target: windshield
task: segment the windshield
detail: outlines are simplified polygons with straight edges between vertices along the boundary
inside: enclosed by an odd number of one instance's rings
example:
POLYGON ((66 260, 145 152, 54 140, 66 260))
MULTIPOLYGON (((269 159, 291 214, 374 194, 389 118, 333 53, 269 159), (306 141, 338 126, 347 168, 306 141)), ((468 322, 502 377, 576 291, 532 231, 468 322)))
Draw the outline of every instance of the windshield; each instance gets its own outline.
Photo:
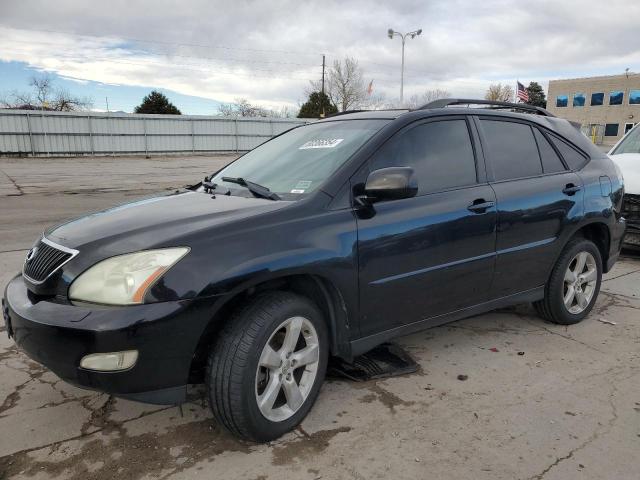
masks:
POLYGON ((612 153, 612 155, 622 154, 627 153, 640 153, 640 127, 636 127, 631 130, 623 139, 620 143, 615 149, 612 153))
POLYGON ((212 183, 223 185, 232 190, 240 188, 238 184, 224 181, 223 177, 243 179, 264 186, 284 199, 295 199, 316 189, 361 146, 388 122, 388 120, 373 120, 347 120, 315 123, 296 128, 259 146, 246 154, 219 172, 211 179, 212 183))

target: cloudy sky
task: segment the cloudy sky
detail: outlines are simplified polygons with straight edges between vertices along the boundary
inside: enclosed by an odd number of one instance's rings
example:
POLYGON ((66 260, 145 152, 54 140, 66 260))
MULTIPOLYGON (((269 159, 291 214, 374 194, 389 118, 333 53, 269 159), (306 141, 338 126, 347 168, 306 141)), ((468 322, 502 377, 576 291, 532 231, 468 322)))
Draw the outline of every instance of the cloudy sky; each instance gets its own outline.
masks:
POLYGON ((130 111, 151 88, 163 89, 185 114, 215 114, 218 102, 229 102, 240 96, 267 107, 296 106, 304 100, 309 81, 320 79, 322 53, 329 62, 349 56, 359 59, 367 81, 373 80, 374 91, 390 100, 399 96, 400 39, 389 40, 385 32, 390 27, 402 32, 422 28, 424 34, 406 43, 405 98, 424 89, 443 88, 460 97, 481 97, 491 82, 537 81, 545 86, 548 79, 623 73, 625 68, 640 72, 640 2, 634 0, 580 1, 567 0, 513 1, 499 0, 289 1, 285 0, 237 1, 207 0, 155 1, 115 0, 92 2, 84 0, 1 0, 0 31, 0 93, 27 89, 28 78, 36 72, 50 72, 58 84, 75 93, 92 97, 95 109, 105 109, 108 96, 110 109, 130 111))

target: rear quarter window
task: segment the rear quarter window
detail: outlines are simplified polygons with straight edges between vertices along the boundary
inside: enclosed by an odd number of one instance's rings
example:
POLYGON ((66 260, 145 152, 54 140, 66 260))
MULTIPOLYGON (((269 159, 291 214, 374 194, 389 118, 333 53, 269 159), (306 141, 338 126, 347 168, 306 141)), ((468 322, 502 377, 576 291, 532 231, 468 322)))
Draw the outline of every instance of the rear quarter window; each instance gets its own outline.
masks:
POLYGON ((552 141, 571 170, 577 170, 583 167, 587 163, 588 159, 580 152, 563 140, 554 135, 550 135, 552 141))
POLYGON ((553 173, 565 171, 566 169, 560 158, 545 136, 536 128, 534 131, 540 154, 542 161, 544 173, 553 173))

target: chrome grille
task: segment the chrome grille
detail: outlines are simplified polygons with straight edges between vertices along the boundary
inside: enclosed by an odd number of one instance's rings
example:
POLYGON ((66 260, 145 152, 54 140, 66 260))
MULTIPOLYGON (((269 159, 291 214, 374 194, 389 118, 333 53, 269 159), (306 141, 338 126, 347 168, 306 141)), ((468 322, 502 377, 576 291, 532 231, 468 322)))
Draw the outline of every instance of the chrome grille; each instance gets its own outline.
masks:
POLYGON ((48 240, 43 237, 34 248, 29 251, 25 260, 23 271, 23 276, 33 283, 42 283, 57 270, 77 254, 77 251, 56 244, 48 240))

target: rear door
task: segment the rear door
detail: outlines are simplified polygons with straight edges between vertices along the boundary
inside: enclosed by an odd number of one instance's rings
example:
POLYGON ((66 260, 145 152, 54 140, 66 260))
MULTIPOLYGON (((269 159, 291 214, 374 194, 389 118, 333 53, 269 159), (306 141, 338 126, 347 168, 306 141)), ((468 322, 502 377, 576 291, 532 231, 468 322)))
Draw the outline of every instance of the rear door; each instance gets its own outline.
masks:
POLYGON ((491 298, 498 298, 538 287, 544 285, 553 264, 562 246, 558 239, 562 231, 583 209, 583 191, 581 178, 566 166, 548 133, 534 124, 500 117, 479 117, 477 121, 482 138, 490 183, 496 193, 498 214, 497 225, 496 263, 491 298))
POLYGON ((357 181, 363 182, 368 171, 393 166, 411 166, 414 170, 418 181, 419 193, 413 198, 375 203, 371 212, 358 214, 358 241, 360 308, 360 332, 363 337, 480 303, 487 299, 493 271, 496 217, 494 192, 486 181, 483 162, 475 156, 471 125, 465 117, 447 117, 411 125, 391 138, 373 157, 357 181))

